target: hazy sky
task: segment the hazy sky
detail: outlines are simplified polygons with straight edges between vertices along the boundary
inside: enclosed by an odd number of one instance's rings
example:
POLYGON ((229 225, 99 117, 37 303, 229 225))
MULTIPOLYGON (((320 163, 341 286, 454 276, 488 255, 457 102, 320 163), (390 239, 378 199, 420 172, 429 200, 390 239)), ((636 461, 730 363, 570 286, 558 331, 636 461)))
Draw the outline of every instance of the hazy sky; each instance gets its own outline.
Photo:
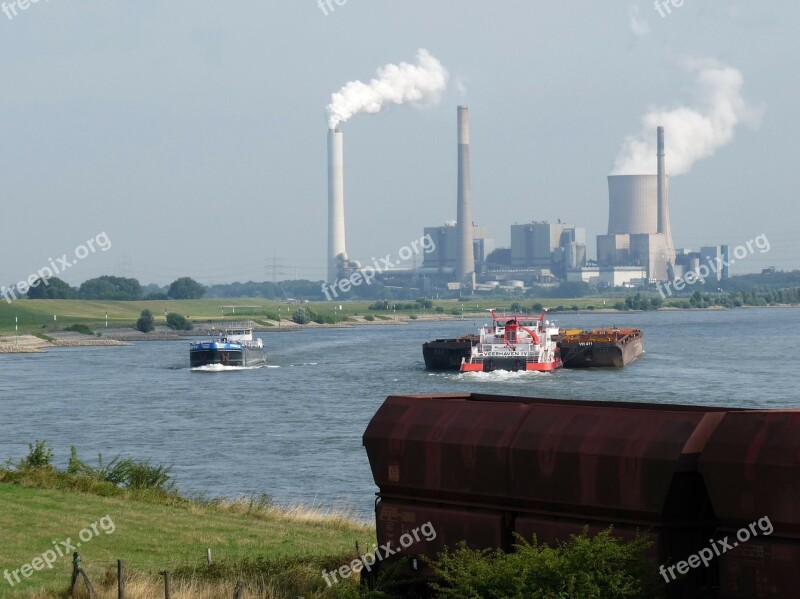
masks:
POLYGON ((456 218, 456 105, 469 104, 471 114, 474 220, 489 228, 498 245, 508 244, 510 223, 560 219, 588 228, 590 256, 595 255, 594 236, 607 228, 607 178, 626 136, 636 134, 647 111, 702 105, 694 76, 681 66, 688 59, 713 59, 742 74, 741 97, 761 118, 734 126, 733 139, 671 182, 671 219, 676 246, 696 248, 703 243, 741 244, 765 233, 772 251, 739 261, 732 272, 800 268, 800 226, 798 216, 800 111, 800 4, 786 0, 717 2, 689 0, 662 18, 650 2, 594 2, 431 0, 348 0, 326 16, 314 0, 216 2, 177 0, 161 3, 52 0, 31 5, 10 19, 0 12, 0 192, 2 211, 0 282, 14 283, 104 231, 112 248, 89 255, 62 274, 72 284, 100 274, 123 274, 162 284, 186 274, 205 283, 272 279, 275 264, 278 278, 323 278, 326 258, 326 107, 333 92, 352 79, 369 80, 381 65, 412 60, 424 47, 449 70, 449 84, 438 105, 423 109, 400 105, 377 115, 358 115, 344 125, 347 252, 361 261, 392 253, 422 235, 422 229, 456 218))

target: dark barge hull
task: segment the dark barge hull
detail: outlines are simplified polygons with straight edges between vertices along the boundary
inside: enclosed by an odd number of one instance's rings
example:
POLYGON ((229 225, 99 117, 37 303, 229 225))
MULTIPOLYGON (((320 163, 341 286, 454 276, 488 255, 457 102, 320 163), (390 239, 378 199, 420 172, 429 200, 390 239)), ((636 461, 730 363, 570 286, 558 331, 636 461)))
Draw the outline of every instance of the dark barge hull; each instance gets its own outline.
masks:
POLYGON ((190 351, 190 367, 193 368, 211 365, 218 365, 240 367, 251 367, 266 363, 266 356, 263 351, 250 348, 245 348, 241 349, 208 349, 194 350, 190 351))
POLYGON ((640 356, 643 352, 643 342, 641 336, 624 343, 619 342, 607 343, 596 342, 588 344, 559 342, 558 344, 564 368, 587 368, 591 367, 622 368, 640 356))
POLYGON ((468 358, 471 354, 472 346, 478 343, 478 335, 468 335, 463 337, 451 339, 437 339, 423 344, 423 356, 425 363, 426 369, 431 370, 448 371, 452 370, 459 371, 462 362, 462 358, 468 358))

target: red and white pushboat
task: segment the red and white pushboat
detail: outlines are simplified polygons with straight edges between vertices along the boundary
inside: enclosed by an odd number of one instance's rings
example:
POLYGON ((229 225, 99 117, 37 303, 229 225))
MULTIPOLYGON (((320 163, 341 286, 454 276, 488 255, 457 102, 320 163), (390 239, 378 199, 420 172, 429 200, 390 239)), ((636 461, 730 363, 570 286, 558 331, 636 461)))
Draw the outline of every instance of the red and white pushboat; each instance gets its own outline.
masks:
POLYGON ((462 359, 460 372, 489 372, 497 370, 520 371, 553 371, 563 366, 556 340, 560 330, 555 323, 545 320, 547 311, 543 311, 539 319, 519 316, 499 316, 491 309, 492 324, 480 328, 480 341, 472 347, 470 356, 462 359))

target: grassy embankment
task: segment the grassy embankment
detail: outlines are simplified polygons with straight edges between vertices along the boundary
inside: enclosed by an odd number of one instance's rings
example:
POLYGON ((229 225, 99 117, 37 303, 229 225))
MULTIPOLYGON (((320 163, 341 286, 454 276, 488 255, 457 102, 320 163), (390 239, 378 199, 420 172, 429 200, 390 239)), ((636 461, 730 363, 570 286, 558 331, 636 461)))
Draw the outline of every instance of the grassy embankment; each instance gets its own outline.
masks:
MULTIPOLYGON (((101 599, 116 597, 116 559, 123 559, 128 573, 127 599, 163 596, 163 583, 158 573, 164 569, 172 571, 172 595, 174 599, 230 597, 238 580, 245 581, 245 597, 322 597, 325 585, 319 573, 324 568, 331 570, 354 559, 356 540, 362 548, 374 542, 374 529, 341 515, 330 515, 307 509, 279 510, 260 500, 229 502, 191 501, 171 493, 154 490, 121 489, 109 484, 46 469, 27 471, 0 470, 0 530, 4 531, 0 553, 0 576, 6 568, 13 571, 53 548, 53 541, 78 541, 79 532, 108 514, 114 526, 99 526, 99 534, 79 547, 83 564, 101 599), (214 565, 208 569, 205 549, 211 547, 214 565)), ((26 597, 40 599, 66 596, 71 570, 71 557, 63 557, 50 569, 39 570, 13 587, 0 577, 0 597, 26 597)), ((356 583, 350 581, 335 591, 342 592, 356 583)))
MULTIPOLYGON (((20 300, 10 303, 0 300, 0 334, 13 334, 15 329, 15 316, 19 318, 19 333, 45 333, 79 323, 98 329, 105 327, 105 314, 108 313, 108 327, 129 327, 134 325, 142 310, 149 309, 155 315, 157 324, 162 324, 164 312, 176 312, 190 318, 192 322, 219 321, 224 306, 225 319, 250 318, 264 322, 279 315, 287 321, 298 307, 308 307, 320 314, 334 316, 340 319, 371 315, 377 320, 406 320, 413 314, 418 316, 436 314, 453 316, 453 312, 461 313, 462 303, 454 300, 435 301, 432 308, 396 311, 373 311, 368 309, 371 302, 313 302, 305 304, 291 304, 261 299, 246 298, 242 299, 216 299, 124 302, 120 301, 44 300, 20 300), (239 308, 234 315, 231 306, 255 306, 255 308, 239 308), (436 307, 441 307, 445 312, 436 312, 436 307)), ((529 309, 536 302, 552 308, 562 305, 568 308, 576 306, 582 309, 592 306, 598 309, 613 306, 620 298, 587 297, 576 299, 545 299, 471 300, 463 303, 464 316, 482 312, 489 308, 508 310, 512 303, 516 302, 529 309)), ((398 303, 414 303, 407 300, 398 303)))

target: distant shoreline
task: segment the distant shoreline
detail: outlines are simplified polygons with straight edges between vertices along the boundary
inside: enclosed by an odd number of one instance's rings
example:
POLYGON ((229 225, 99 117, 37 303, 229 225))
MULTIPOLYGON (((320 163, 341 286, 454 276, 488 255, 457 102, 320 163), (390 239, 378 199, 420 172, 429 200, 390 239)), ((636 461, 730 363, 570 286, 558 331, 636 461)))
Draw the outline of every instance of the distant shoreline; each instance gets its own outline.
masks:
MULTIPOLYGON (((67 347, 112 347, 129 346, 138 341, 179 341, 197 337, 213 336, 212 329, 218 330, 226 323, 222 321, 196 322, 193 331, 174 331, 162 325, 157 327, 155 331, 145 334, 131 327, 117 327, 96 330, 99 337, 64 331, 53 331, 41 336, 28 334, 0 336, 0 354, 42 353, 48 349, 67 347)), ((462 315, 442 314, 417 314, 415 319, 409 314, 397 314, 385 320, 377 318, 371 321, 362 316, 349 316, 347 321, 335 324, 319 324, 314 322, 301 325, 289 320, 274 321, 266 320, 272 326, 256 323, 253 330, 258 333, 271 333, 306 330, 351 328, 362 326, 399 326, 417 323, 466 321, 483 318, 484 313, 471 313, 462 315)), ((598 314, 609 315, 642 314, 648 312, 671 312, 726 311, 747 308, 800 308, 796 305, 781 304, 769 306, 744 306, 740 308, 727 308, 715 306, 701 309, 668 307, 650 311, 632 310, 623 311, 610 308, 590 310, 585 309, 562 311, 551 313, 557 321, 561 315, 585 315, 598 314)), ((250 320, 245 315, 242 320, 250 320)))

